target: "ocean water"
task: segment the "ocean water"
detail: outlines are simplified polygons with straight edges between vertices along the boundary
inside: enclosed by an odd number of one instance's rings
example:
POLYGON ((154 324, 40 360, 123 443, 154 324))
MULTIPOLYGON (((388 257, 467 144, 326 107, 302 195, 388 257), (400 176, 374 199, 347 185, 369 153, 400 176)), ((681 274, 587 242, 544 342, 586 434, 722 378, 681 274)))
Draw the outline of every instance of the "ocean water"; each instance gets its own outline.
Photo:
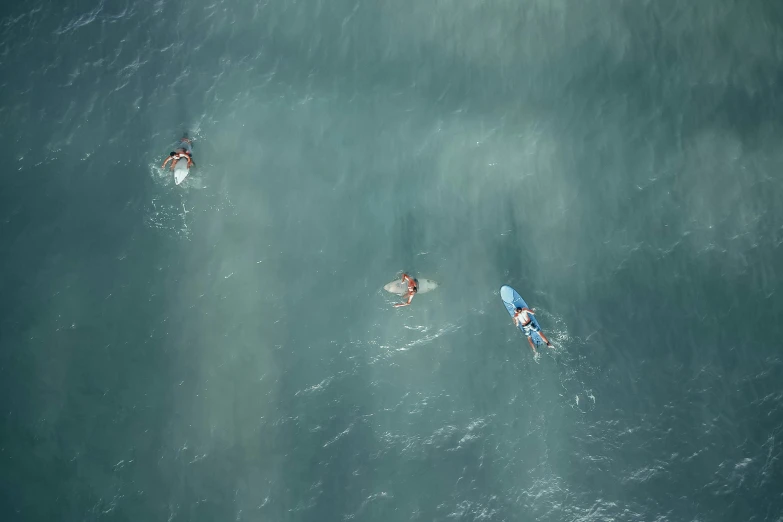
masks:
POLYGON ((0 6, 0 387, 0 521, 782 521, 783 508, 783 4, 775 2, 608 1, 279 0, 227 2, 33 0, 0 6), (535 358, 498 298, 502 284, 517 288, 557 347, 535 358), (179 188, 159 166, 183 131, 190 133, 198 166, 179 188), (441 283, 400 310, 381 287, 404 271, 441 283))

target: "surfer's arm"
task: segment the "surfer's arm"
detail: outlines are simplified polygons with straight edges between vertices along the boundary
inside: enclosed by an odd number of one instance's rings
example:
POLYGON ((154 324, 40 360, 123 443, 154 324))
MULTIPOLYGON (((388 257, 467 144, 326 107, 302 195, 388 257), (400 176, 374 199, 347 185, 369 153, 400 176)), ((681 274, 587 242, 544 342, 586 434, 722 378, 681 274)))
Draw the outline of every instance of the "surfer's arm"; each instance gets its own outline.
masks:
POLYGON ((168 162, 172 160, 172 158, 170 155, 169 157, 165 159, 163 163, 161 168, 165 168, 168 163, 168 162))

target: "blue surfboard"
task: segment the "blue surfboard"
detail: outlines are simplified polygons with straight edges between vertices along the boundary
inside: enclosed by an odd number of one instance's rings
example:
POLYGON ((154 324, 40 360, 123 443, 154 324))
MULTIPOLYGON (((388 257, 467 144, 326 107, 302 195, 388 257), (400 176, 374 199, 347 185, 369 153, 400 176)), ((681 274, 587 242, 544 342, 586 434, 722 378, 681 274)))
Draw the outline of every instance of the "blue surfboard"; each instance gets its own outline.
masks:
MULTIPOLYGON (((517 291, 509 286, 505 285, 500 288, 500 295, 509 314, 513 318, 516 308, 529 308, 527 304, 517 291)), ((540 327, 536 318, 535 315, 530 315, 532 321, 533 331, 527 332, 520 324, 519 328, 525 335, 530 337, 536 345, 545 345, 544 341, 538 333, 540 327)))

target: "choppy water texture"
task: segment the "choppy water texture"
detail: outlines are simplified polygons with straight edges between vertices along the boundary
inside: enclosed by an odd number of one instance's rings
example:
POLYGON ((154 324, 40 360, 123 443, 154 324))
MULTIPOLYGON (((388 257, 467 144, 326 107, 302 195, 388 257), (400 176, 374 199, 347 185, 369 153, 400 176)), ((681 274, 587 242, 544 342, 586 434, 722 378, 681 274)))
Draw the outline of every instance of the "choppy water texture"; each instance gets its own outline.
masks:
POLYGON ((0 444, 0 519, 7 521, 742 521, 783 521, 782 186, 783 5, 779 2, 571 1, 290 0, 255 2, 33 0, 0 7, 1 311, 2 440, 0 444), (512 284, 534 308, 558 349, 534 360, 522 335, 513 327, 497 293, 501 284, 512 284), (191 132, 198 167, 182 188, 157 168, 183 130, 191 132), (403 269, 443 286, 399 310, 380 288, 403 269))

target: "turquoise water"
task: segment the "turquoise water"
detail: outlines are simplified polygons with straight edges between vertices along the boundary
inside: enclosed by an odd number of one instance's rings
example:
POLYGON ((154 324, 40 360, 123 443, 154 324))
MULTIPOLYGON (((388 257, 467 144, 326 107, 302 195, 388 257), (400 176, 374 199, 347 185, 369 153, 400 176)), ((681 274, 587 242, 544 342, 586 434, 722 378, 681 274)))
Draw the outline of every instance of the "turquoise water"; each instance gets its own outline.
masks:
POLYGON ((780 520, 783 446, 781 243, 783 239, 781 98, 783 13, 776 3, 594 2, 323 2, 30 2, 0 7, 0 79, 1 238, 0 373, 4 411, 0 457, 0 520, 571 521, 780 520), (498 296, 503 283, 520 291, 557 347, 535 360, 498 296), (197 167, 181 188, 158 168, 183 130, 191 133, 197 167), (403 270, 442 284, 404 309, 380 289, 403 270))

